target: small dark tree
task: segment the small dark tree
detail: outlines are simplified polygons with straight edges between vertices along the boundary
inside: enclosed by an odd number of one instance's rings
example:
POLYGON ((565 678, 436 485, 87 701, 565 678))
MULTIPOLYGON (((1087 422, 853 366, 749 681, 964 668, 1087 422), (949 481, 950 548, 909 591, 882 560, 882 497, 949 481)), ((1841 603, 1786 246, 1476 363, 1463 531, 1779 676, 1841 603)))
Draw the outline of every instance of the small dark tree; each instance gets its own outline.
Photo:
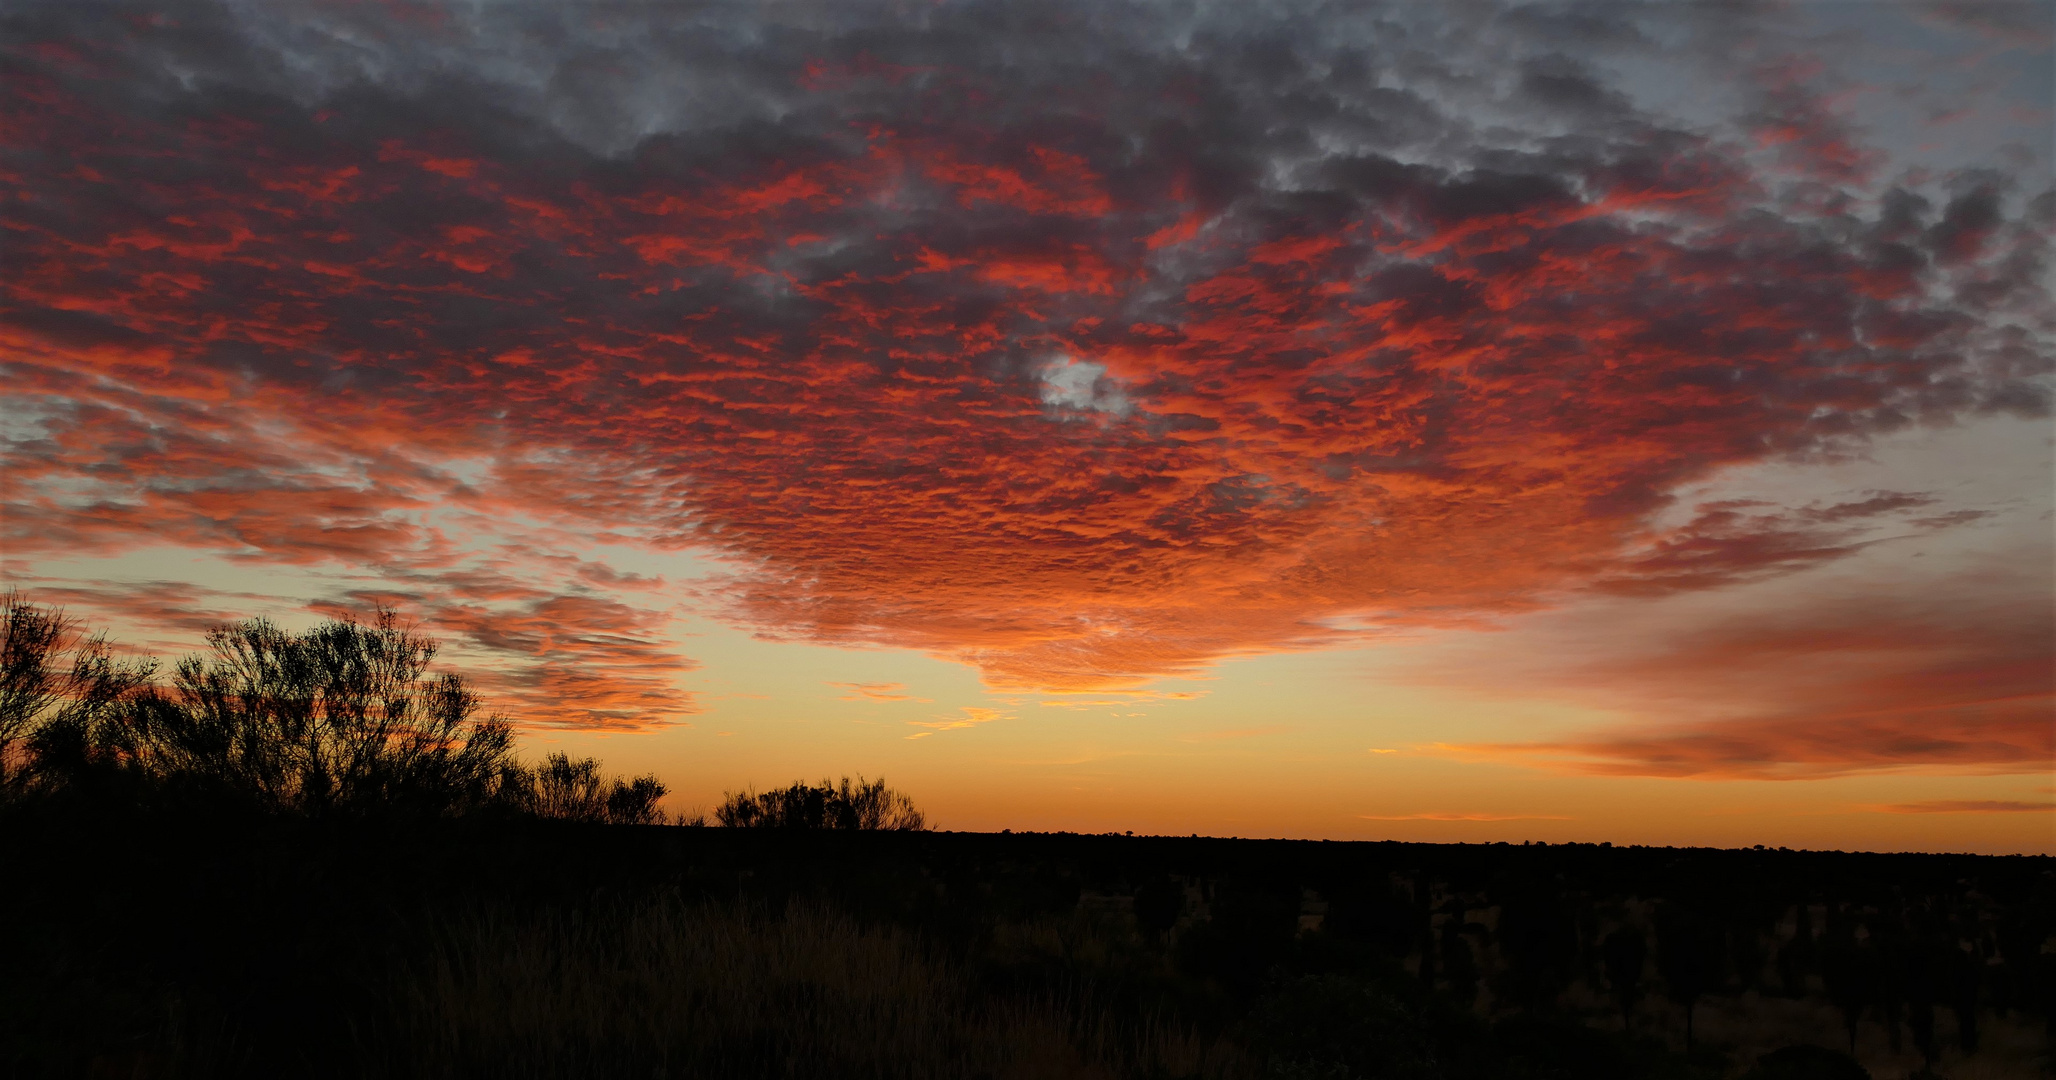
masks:
POLYGON ((1808 992, 1806 978, 1814 972, 1817 962, 1813 926, 1810 906, 1803 900, 1795 906, 1795 928, 1793 937, 1778 950, 1777 966, 1784 995, 1802 999, 1808 992))
POLYGON ((1474 1008, 1479 986, 1479 969, 1470 936, 1484 934, 1484 928, 1481 924, 1463 922, 1464 912, 1459 908, 1451 919, 1442 924, 1440 946, 1441 966, 1452 996, 1467 1009, 1474 1008))
MULTIPOLYGON (((1393 950, 1395 960, 1419 952, 1417 978, 1422 986, 1431 991, 1445 975, 1439 964, 1439 944, 1435 928, 1436 890, 1433 882, 1425 872, 1415 876, 1410 886, 1396 887, 1389 895, 1396 904, 1405 904, 1410 911, 1405 923, 1410 932, 1404 937, 1394 934, 1388 935, 1388 947, 1393 950)), ((1461 899, 1452 899, 1445 906, 1450 921, 1456 921, 1464 918, 1461 899)))
POLYGON ((1323 928, 1326 934, 1366 942, 1395 960, 1402 960, 1418 948, 1423 935, 1429 928, 1432 914, 1417 902, 1411 886, 1381 876, 1347 882, 1331 890, 1323 928))
POLYGON ((1633 1011, 1641 996, 1641 984, 1647 953, 1646 937, 1638 927, 1623 926, 1608 934, 1602 947, 1606 974, 1611 994, 1621 1011, 1625 1030, 1631 1030, 1633 1011))
POLYGON ((1885 1029, 1890 1049, 1896 1055, 1902 1048, 1902 1026, 1907 996, 1907 950, 1902 920, 1892 911, 1866 923, 1870 932, 1867 948, 1874 954, 1875 981, 1873 999, 1877 1019, 1885 1029))
POLYGON ((627 780, 603 776, 598 762, 593 758, 573 759, 561 753, 552 753, 535 769, 515 765, 504 770, 496 798, 506 806, 548 819, 611 824, 661 824, 665 817, 657 804, 668 789, 652 775, 627 780))
POLYGON ((1905 952, 1905 994, 1908 1025, 1916 1048, 1922 1055, 1924 1071, 1931 1070, 1937 1058, 1939 1047, 1936 1040, 1935 1006, 1940 990, 1941 963, 1945 958, 1942 951, 1945 947, 1938 939, 1931 915, 1916 910, 1905 952))
POLYGON ((1855 937, 1853 922, 1844 914, 1837 912, 1831 915, 1821 948, 1821 974, 1828 998, 1843 1014, 1849 1046, 1853 1054, 1860 1019, 1873 1002, 1877 977, 1875 952, 1860 946, 1855 937))
POLYGON ((715 813, 717 822, 724 827, 855 830, 916 831, 926 828, 924 816, 906 795, 889 789, 883 779, 868 782, 860 776, 854 783, 846 776, 839 783, 825 779, 813 786, 799 781, 786 788, 760 794, 752 791, 727 793, 715 813))
POLYGON ((1741 991, 1757 990, 1761 975, 1768 959, 1768 951, 1765 947, 1763 930, 1760 921, 1751 919, 1732 926, 1728 935, 1729 967, 1741 991))
POLYGON ((1550 1008, 1568 983, 1576 960, 1578 943, 1576 923, 1560 891, 1551 883, 1529 883, 1506 898, 1497 932, 1500 949, 1510 965, 1503 981, 1506 996, 1529 1010, 1550 1008))
POLYGON ((1978 1010, 1984 964, 1982 958, 1975 950, 1959 947, 1949 951, 1949 1004, 1957 1020, 1959 1044, 1966 1055, 1975 1054, 1980 1046, 1978 1010))
POLYGON ((1694 1044, 1694 1014, 1699 998, 1720 985, 1724 938, 1720 925, 1710 918, 1677 903, 1665 903, 1659 910, 1656 924, 1658 970, 1664 981, 1667 996, 1685 1010, 1687 1048, 1694 1044))

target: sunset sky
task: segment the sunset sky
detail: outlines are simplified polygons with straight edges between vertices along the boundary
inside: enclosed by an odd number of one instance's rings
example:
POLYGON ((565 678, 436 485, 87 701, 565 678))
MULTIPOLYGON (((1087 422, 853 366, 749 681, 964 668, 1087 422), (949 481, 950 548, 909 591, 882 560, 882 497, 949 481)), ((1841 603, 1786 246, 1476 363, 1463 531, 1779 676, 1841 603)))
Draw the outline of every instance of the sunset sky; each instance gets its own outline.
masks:
POLYGON ((682 810, 740 788, 863 772, 911 793, 939 827, 1456 841, 1549 840, 2004 852, 2056 850, 2056 448, 2052 448, 2052 5, 2041 4, 822 3, 818 4, 252 3, 12 5, 0 17, 0 334, 6 583, 160 656, 194 649, 208 625, 261 613, 293 627, 386 604, 421 623, 537 753, 559 748, 664 779, 682 810))

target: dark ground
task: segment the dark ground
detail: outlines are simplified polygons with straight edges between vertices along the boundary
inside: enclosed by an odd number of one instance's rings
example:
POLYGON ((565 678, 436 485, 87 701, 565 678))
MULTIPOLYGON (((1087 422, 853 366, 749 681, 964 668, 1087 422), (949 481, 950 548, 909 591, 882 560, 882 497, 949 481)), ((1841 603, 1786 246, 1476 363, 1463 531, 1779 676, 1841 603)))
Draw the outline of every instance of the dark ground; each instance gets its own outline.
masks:
POLYGON ((8 1076, 1221 1076, 1431 1078, 1816 1078, 1852 1076, 1849 1049, 1881 1080, 1932 1073, 1961 1080, 2047 1075, 2056 925, 2056 859, 1736 850, 1312 842, 1028 834, 826 833, 512 821, 329 821, 245 815, 85 813, 41 805, 0 817, 0 912, 8 931, 0 979, 0 1056, 8 1076), (1789 1043, 1821 1044, 1828 1052, 1758 1060, 1789 1043))

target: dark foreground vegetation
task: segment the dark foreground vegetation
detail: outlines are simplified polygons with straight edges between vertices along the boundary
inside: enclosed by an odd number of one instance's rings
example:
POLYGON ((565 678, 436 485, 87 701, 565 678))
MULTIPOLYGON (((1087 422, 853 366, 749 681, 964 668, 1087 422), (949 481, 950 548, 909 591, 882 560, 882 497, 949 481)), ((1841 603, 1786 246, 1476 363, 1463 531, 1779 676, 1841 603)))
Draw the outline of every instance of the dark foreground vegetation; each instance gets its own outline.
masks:
POLYGON ((461 684, 426 676, 426 643, 386 620, 295 636, 241 623, 162 685, 100 648, 46 649, 43 689, 21 673, 12 620, 39 634, 47 614, 14 604, 0 711, 8 769, 0 822, 0 1067, 13 1076, 830 1077, 1286 1077, 1403 1080, 1834 1080, 2047 1075, 2056 875, 2051 859, 1551 846, 1421 845, 928 832, 910 801, 878 782, 846 781, 730 796, 714 817, 732 828, 681 827, 656 812, 656 782, 609 779, 590 761, 517 762, 501 721, 481 715, 461 684))

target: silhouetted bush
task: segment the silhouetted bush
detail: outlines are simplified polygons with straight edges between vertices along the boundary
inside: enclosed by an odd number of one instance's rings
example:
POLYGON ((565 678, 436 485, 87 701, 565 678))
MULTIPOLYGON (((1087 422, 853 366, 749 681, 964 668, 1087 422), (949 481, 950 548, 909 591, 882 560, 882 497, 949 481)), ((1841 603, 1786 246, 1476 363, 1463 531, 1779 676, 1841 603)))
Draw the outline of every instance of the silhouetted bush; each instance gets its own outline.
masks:
POLYGON ((154 771, 273 809, 311 813, 401 808, 448 814, 490 805, 504 774, 514 765, 511 723, 497 714, 477 717, 478 701, 456 673, 428 673, 438 646, 401 625, 393 612, 381 610, 370 624, 334 619, 301 634, 289 634, 263 618, 218 627, 207 635, 212 655, 187 657, 176 666, 173 693, 144 698, 135 711, 135 752, 154 771))
POLYGON ((74 772, 98 759, 113 759, 115 747, 122 746, 122 717, 134 706, 137 695, 148 690, 156 667, 154 660, 116 660, 103 632, 86 638, 62 611, 42 609, 28 602, 18 591, 10 590, 0 601, 0 796, 14 798, 32 786, 46 786, 62 779, 53 772, 74 772))
POLYGON ((1602 946, 1604 965, 1611 996, 1621 1011, 1624 1029, 1632 1028, 1634 1010, 1641 997, 1643 971, 1646 962, 1647 944, 1645 935, 1639 927, 1623 926, 1608 934, 1602 946))
POLYGON ((825 779, 812 786, 799 781, 786 788, 760 794, 752 791, 726 793, 715 814, 718 825, 731 828, 780 828, 784 829, 917 831, 925 828, 925 817, 905 794, 887 788, 883 779, 867 782, 861 775, 854 782, 846 776, 839 783, 825 779))
POLYGON ((1422 1002, 1405 1000, 1395 989, 1370 980, 1333 975, 1277 979, 1256 1004, 1249 1023, 1252 1046, 1264 1062, 1264 1076, 1284 1078, 1364 1078, 1368 1080, 1396 1080, 1468 1074, 1446 1068, 1436 1045, 1436 1026, 1422 1016, 1422 1002))
POLYGON ((1549 1008, 1569 984, 1579 945, 1575 920, 1561 896, 1546 882, 1529 882, 1511 891, 1502 909, 1497 935, 1501 951, 1509 966, 1497 984, 1504 998, 1530 1010, 1549 1008))
POLYGON ((1657 964, 1669 998, 1685 1010, 1686 1042, 1689 1048, 1694 1040, 1694 1014, 1700 998, 1720 987, 1725 953, 1723 930, 1716 919, 1680 903, 1667 903, 1658 909, 1656 924, 1657 938, 1657 964))
POLYGON ((66 793, 99 796, 118 780, 125 795, 152 789, 157 795, 308 815, 393 813, 445 815, 490 811, 578 821, 640 824, 660 822, 664 786, 651 775, 628 780, 602 776, 598 762, 555 754, 533 768, 515 759, 511 722, 498 714, 479 715, 479 701, 456 672, 429 672, 439 647, 382 608, 369 623, 337 618, 295 635, 260 617, 215 628, 207 636, 209 653, 180 660, 168 689, 155 682, 156 661, 115 659, 104 634, 84 638, 61 611, 43 610, 12 591, 4 598, 4 638, 0 638, 0 788, 9 798, 66 793))
POLYGON ((619 824, 660 824, 666 819, 657 804, 667 790, 653 775, 627 779, 603 777, 595 759, 572 759, 561 753, 551 753, 540 767, 506 766, 501 775, 497 796, 505 805, 541 817, 562 820, 619 824))

